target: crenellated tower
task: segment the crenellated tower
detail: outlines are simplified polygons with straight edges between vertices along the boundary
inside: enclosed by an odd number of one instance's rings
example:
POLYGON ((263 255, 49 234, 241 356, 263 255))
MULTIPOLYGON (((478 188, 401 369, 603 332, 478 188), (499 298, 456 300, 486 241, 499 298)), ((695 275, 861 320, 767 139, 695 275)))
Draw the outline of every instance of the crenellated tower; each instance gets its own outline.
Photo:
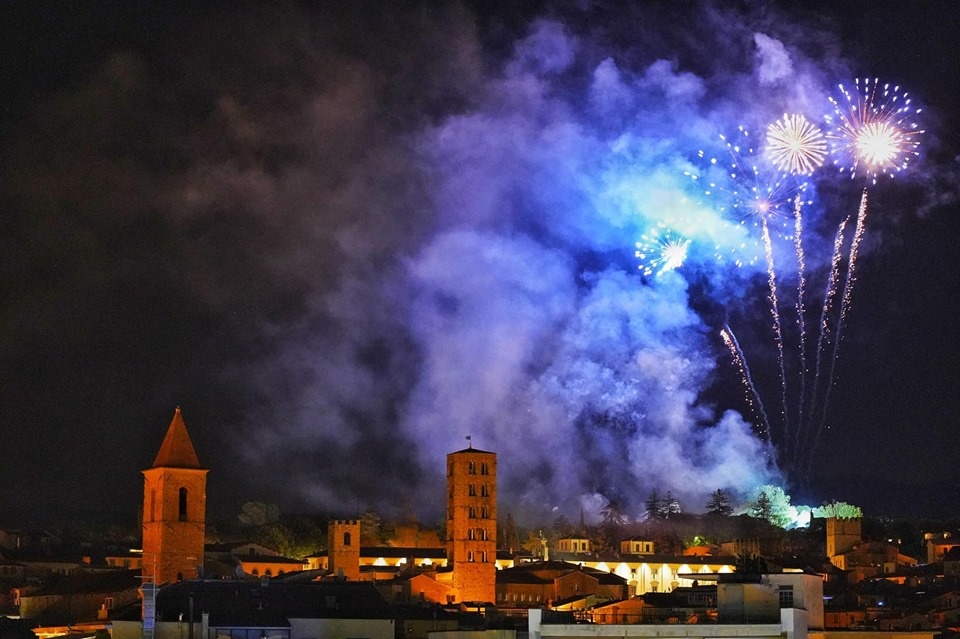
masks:
POLYGON ((333 575, 357 582, 360 578, 360 520, 331 520, 328 525, 328 568, 333 575))
POLYGON ((142 525, 143 573, 145 580, 160 584, 181 579, 194 579, 198 577, 198 567, 203 566, 205 533, 206 471, 200 464, 178 406, 151 469, 142 471, 145 479, 142 525))

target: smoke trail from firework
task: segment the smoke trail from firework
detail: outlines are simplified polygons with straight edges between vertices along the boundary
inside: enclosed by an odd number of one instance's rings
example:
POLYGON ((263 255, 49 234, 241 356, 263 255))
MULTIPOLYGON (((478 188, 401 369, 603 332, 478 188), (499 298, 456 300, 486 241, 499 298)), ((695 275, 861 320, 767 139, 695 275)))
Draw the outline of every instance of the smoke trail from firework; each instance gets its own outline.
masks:
MULTIPOLYGON (((829 344, 829 339, 831 330, 829 321, 834 299, 837 293, 840 274, 840 265, 845 235, 845 229, 851 217, 847 216, 839 224, 833 247, 830 272, 825 291, 823 305, 821 311, 819 330, 817 342, 814 375, 808 414, 812 416, 816 409, 819 386, 821 378, 822 360, 825 346, 829 344)), ((800 457, 801 443, 799 437, 795 443, 795 456, 800 457)), ((813 447, 808 447, 810 457, 812 455, 813 447)), ((816 440, 820 440, 817 435, 816 440)))
POLYGON ((822 415, 815 442, 815 446, 825 425, 831 391, 833 384, 835 367, 839 352, 840 343, 842 339, 842 331, 851 302, 853 285, 856 278, 855 272, 859 247, 864 232, 867 209, 867 192, 866 187, 863 191, 858 211, 857 220, 851 244, 845 281, 841 300, 841 304, 835 337, 830 371, 824 393, 824 400, 822 410, 822 415))
POLYGON ((762 422, 764 431, 761 435, 766 441, 770 441, 771 432, 770 424, 761 399, 753 382, 751 374, 744 355, 732 330, 727 323, 719 333, 728 348, 734 361, 740 372, 746 391, 746 398, 749 405, 755 409, 762 422))
POLYGON ((803 407, 806 394, 806 375, 807 371, 806 352, 806 338, 804 297, 805 289, 805 256, 802 241, 802 200, 799 192, 794 201, 794 242, 797 261, 798 275, 797 301, 796 305, 799 334, 800 372, 800 399, 798 403, 798 428, 797 438, 799 441, 804 416, 803 407))
POLYGON ((789 439, 789 421, 787 405, 787 384, 783 336, 777 291, 776 274, 773 256, 772 241, 765 216, 762 220, 762 237, 766 259, 770 302, 774 333, 777 346, 780 372, 784 443, 789 439))

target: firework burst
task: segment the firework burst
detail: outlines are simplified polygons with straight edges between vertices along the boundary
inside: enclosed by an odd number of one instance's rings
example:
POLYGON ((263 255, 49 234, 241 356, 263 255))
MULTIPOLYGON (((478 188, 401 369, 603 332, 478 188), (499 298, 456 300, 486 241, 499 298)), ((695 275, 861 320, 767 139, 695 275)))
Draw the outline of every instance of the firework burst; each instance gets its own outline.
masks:
POLYGON ((636 242, 636 249, 635 256, 641 261, 638 267, 646 276, 657 275, 679 268, 686 258, 690 239, 673 231, 661 222, 653 229, 642 235, 640 241, 636 242))
POLYGON ((766 152, 769 159, 779 170, 794 174, 810 174, 822 164, 827 152, 827 143, 820 128, 812 124, 802 115, 790 115, 784 114, 783 118, 772 124, 767 129, 766 152))
POLYGON ((922 132, 915 118, 922 110, 913 108, 908 94, 900 92, 899 86, 880 85, 877 79, 857 79, 855 91, 849 91, 839 84, 840 99, 828 98, 834 107, 834 113, 825 117, 832 128, 827 135, 834 163, 842 170, 849 170, 851 177, 860 172, 872 178, 874 182, 879 175, 886 174, 892 176, 905 169, 912 158, 918 155, 919 139, 922 132))

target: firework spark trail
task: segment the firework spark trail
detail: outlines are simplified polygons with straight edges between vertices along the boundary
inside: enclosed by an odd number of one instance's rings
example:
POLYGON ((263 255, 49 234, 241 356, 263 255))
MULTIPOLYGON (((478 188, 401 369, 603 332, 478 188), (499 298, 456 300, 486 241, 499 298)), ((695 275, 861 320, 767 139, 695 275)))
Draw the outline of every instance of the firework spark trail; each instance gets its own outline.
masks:
POLYGON ((833 347, 833 353, 829 374, 825 388, 821 419, 814 443, 814 449, 819 440, 820 434, 824 429, 828 408, 830 394, 833 384, 835 368, 839 353, 839 349, 842 338, 842 331, 851 302, 853 285, 856 278, 855 272, 859 247, 864 233, 867 208, 867 192, 866 187, 863 191, 858 211, 857 220, 851 243, 846 276, 841 301, 840 310, 833 347))
MULTIPOLYGON (((822 361, 825 345, 829 344, 830 330, 829 318, 838 287, 840 272, 841 251, 844 241, 846 227, 850 219, 849 215, 839 224, 834 244, 831 263, 831 268, 825 292, 821 311, 819 332, 817 341, 814 374, 808 414, 813 415, 816 409, 818 389, 821 377, 822 361)), ((800 453, 801 442, 799 438, 795 442, 795 456, 799 457, 800 453)))
POLYGON ((745 388, 747 401, 750 406, 755 409, 762 422, 764 430, 761 434, 766 441, 770 441, 771 430, 769 421, 760 397, 753 382, 745 357, 733 332, 727 323, 723 328, 720 333, 723 340, 730 351, 734 362, 740 371, 745 388))
POLYGON ((806 352, 806 338, 804 298, 805 286, 805 256, 802 241, 802 199, 798 192, 794 202, 794 240, 798 271, 797 305, 796 303, 799 335, 800 373, 800 398, 798 405, 797 441, 800 437, 800 431, 804 423, 804 413, 803 408, 806 392, 806 375, 807 371, 806 352))
POLYGON ((778 356, 780 371, 784 445, 789 439, 789 420, 787 406, 787 386, 785 361, 783 335, 778 302, 776 279, 776 275, 773 256, 772 242, 765 216, 762 220, 762 236, 766 259, 770 302, 774 333, 778 350, 778 356))

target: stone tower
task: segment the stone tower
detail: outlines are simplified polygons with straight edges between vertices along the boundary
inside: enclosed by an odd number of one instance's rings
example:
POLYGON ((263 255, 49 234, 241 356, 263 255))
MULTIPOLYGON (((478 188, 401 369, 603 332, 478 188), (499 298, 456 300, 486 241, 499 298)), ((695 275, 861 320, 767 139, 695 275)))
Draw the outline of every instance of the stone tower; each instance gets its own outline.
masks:
POLYGON ((198 567, 203 566, 205 530, 206 468, 202 470, 178 406, 152 467, 142 472, 145 479, 142 525, 143 573, 146 582, 153 581, 158 584, 184 579, 198 578, 198 567))
POLYGON ((328 568, 334 576, 343 577, 351 581, 359 581, 360 577, 360 520, 331 520, 328 525, 328 568))
POLYGON ((831 517, 826 519, 826 551, 828 558, 844 553, 852 549, 862 541, 861 532, 861 522, 859 518, 850 519, 831 517))
POLYGON ((470 447, 447 455, 447 566, 452 568, 451 585, 460 602, 495 602, 496 556, 496 527, 497 521, 496 498, 496 457, 494 453, 474 449, 470 447))

